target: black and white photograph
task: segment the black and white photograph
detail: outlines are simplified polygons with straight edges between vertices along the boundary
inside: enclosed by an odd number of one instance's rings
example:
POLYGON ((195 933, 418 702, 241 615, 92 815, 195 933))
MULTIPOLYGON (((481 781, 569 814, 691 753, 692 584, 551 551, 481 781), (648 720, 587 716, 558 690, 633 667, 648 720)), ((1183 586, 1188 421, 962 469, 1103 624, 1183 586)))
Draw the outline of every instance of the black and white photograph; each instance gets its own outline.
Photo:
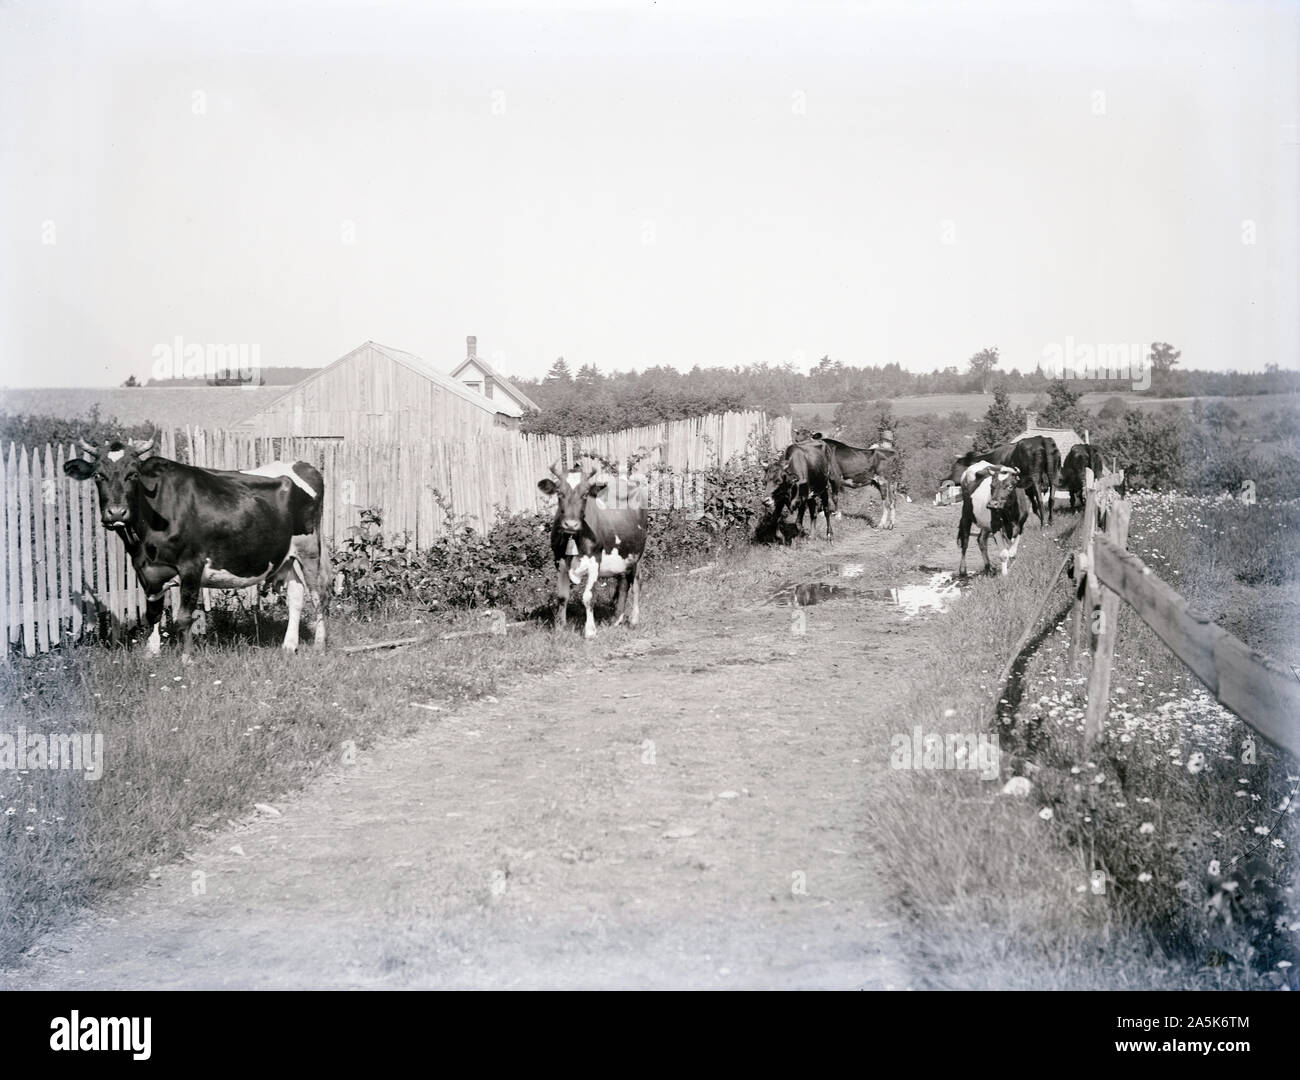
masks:
POLYGON ((1077 1024, 1111 1055, 1249 1056, 1257 994, 1300 989, 1297 799, 1300 764, 1300 5, 1293 0, 876 2, 503 0, 2 0, 0 16, 0 989, 50 1006, 30 1038, 54 1055, 149 1057, 165 1026, 141 996, 100 1015, 93 992, 455 990, 1090 991, 1106 1019, 1077 1024), (1184 992, 1177 1008, 1145 1006, 1127 991, 1184 992))

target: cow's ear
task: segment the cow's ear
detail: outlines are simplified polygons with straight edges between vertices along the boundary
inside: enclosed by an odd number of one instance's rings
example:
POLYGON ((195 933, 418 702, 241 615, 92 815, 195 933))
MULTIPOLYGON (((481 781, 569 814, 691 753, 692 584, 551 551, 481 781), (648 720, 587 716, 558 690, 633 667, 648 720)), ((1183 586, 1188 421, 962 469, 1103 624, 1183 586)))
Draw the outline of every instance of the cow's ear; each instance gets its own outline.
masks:
POLYGON ((141 475, 149 477, 155 477, 160 476, 167 463, 167 459, 155 457, 149 457, 142 460, 138 461, 137 470, 141 475))
POLYGON ((540 480, 537 485, 539 490, 546 494, 551 495, 556 494, 558 490, 557 484, 551 478, 547 477, 540 480))
POLYGON ((589 484, 587 488, 587 494, 591 496, 599 496, 607 487, 607 481, 601 480, 589 484))
POLYGON ((96 463, 82 458, 73 458, 64 463, 63 470, 65 474, 80 482, 92 477, 96 467, 96 463))

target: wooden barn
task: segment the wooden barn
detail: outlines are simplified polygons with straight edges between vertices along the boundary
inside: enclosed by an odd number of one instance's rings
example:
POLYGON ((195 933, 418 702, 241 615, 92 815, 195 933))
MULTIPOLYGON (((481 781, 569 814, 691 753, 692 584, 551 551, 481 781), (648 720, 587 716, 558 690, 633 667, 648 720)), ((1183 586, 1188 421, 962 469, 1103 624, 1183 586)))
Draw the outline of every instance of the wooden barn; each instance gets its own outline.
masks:
POLYGON ((524 410, 503 394, 490 399, 437 370, 418 356, 369 341, 289 389, 239 425, 239 429, 263 435, 312 436, 342 438, 355 443, 407 443, 435 438, 464 439, 497 431, 517 429, 524 410))

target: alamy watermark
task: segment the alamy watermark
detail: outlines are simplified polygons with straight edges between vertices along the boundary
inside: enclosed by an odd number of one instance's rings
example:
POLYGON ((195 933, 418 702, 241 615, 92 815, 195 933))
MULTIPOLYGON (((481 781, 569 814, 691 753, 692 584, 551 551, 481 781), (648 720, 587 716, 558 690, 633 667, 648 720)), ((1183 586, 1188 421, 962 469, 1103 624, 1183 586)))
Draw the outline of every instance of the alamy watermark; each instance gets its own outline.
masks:
POLYGON ((1064 343, 1050 342, 1043 349, 1042 370, 1047 379, 1107 380, 1131 382, 1133 391, 1145 391, 1151 387, 1151 365, 1145 346, 1135 343, 1096 343, 1078 342, 1067 336, 1064 343))
POLYGON ((103 776, 104 753, 104 738, 102 733, 56 733, 28 732, 25 727, 19 726, 16 732, 0 732, 0 769, 22 771, 38 769, 80 771, 88 781, 98 780, 103 776))
POLYGON ((993 782, 1000 777, 1000 747, 997 733, 924 733, 921 725, 915 725, 910 735, 901 733, 891 736, 890 767, 894 769, 933 770, 963 770, 979 771, 982 779, 993 782))
POLYGON ((213 344, 186 343, 181 335, 177 335, 172 342, 156 344, 152 350, 152 375, 157 380, 202 378, 237 385, 256 385, 260 382, 261 368, 260 343, 213 344))

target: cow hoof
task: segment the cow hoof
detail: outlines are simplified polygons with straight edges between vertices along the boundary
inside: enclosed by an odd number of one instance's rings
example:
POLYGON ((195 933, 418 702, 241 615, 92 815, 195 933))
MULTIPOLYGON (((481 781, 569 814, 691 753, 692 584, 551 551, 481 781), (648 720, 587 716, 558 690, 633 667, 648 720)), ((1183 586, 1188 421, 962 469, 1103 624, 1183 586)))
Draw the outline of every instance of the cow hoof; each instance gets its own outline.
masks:
POLYGON ((586 629, 584 632, 584 638, 587 640, 591 640, 593 639, 598 635, 594 629, 586 629))
POLYGON ((281 647, 283 651, 290 653, 296 653, 298 647, 296 642, 295 644, 284 643, 281 647))
POLYGON ((188 653, 183 653, 181 657, 181 664, 188 667, 194 663, 193 657, 188 653))

